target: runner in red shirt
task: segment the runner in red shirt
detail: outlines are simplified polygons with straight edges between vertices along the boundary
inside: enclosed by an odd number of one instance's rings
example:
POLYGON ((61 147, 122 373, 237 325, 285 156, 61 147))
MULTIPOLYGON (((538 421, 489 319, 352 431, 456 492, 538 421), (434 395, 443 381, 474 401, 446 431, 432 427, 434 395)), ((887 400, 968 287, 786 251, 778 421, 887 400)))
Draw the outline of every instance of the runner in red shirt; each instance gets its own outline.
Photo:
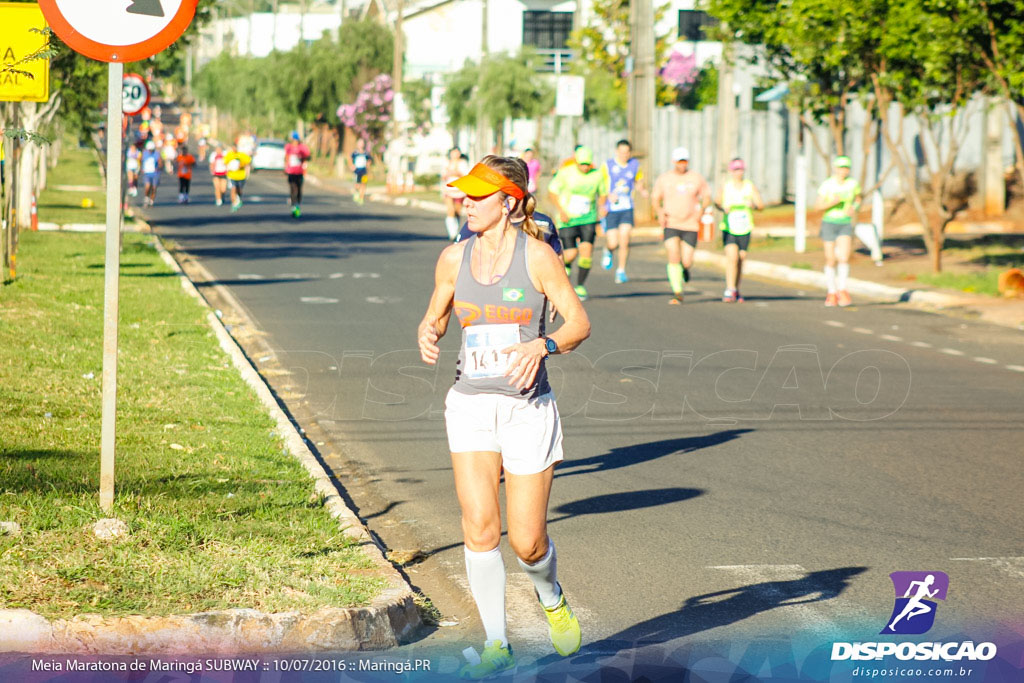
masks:
POLYGON ((301 216, 302 187, 307 162, 311 155, 308 146, 302 143, 298 131, 292 131, 289 142, 285 147, 285 166, 284 171, 287 176, 290 189, 290 199, 293 217, 297 218, 301 216))
POLYGON ((225 158, 225 152, 221 143, 216 142, 214 146, 214 150, 210 157, 210 168, 214 189, 216 206, 221 206, 223 203, 223 197, 227 190, 227 168, 225 158))
POLYGON ((179 182, 179 196, 178 200, 179 204, 189 202, 189 197, 192 174, 192 170, 196 163, 195 157, 189 153, 187 146, 181 145, 176 159, 177 171, 179 182))

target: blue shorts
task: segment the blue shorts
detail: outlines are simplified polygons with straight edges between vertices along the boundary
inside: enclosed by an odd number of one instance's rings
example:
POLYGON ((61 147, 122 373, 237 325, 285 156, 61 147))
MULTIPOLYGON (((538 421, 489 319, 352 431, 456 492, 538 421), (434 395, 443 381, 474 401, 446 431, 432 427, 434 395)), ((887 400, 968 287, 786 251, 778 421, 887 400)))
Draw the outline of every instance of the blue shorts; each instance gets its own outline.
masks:
POLYGON ((156 188, 159 184, 160 173, 148 173, 143 176, 145 186, 147 184, 156 188))
POLYGON ((615 230, 622 226, 627 225, 631 227, 634 225, 634 213, 633 208, 619 211, 609 211, 605 219, 605 231, 615 230))

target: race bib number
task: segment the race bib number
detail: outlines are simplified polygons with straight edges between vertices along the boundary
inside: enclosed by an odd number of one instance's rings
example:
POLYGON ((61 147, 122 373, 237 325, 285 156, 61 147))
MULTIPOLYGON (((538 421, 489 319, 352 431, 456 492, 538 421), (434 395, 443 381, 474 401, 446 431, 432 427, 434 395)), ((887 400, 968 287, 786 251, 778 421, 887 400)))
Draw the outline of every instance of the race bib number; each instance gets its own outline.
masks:
POLYGON ((222 157, 218 157, 214 160, 213 169, 214 173, 218 173, 222 174, 226 172, 226 167, 222 157))
POLYGON ((571 195, 568 207, 568 212, 570 216, 575 217, 583 216, 591 212, 592 200, 588 197, 580 195, 571 195))
POLYGON ((148 174, 157 172, 157 161, 152 157, 148 157, 143 160, 143 172, 148 174))
POLYGON ((354 167, 357 169, 365 169, 367 164, 365 156, 356 156, 354 162, 354 167))
POLYGON ((239 159, 231 159, 233 160, 227 164, 227 170, 232 172, 237 171, 241 169, 241 163, 239 159))
POLYGON ((729 230, 735 234, 746 234, 753 228, 750 211, 741 210, 739 211, 732 211, 727 214, 727 223, 729 230))
POLYGON ((287 166, 291 168, 296 168, 301 166, 303 162, 301 156, 296 154, 292 154, 288 156, 287 162, 287 166))
POLYGON ((470 379, 478 379, 502 377, 508 369, 515 354, 504 354, 502 350, 520 342, 520 326, 516 324, 486 324, 484 325, 471 325, 465 329, 465 341, 466 377, 470 379))

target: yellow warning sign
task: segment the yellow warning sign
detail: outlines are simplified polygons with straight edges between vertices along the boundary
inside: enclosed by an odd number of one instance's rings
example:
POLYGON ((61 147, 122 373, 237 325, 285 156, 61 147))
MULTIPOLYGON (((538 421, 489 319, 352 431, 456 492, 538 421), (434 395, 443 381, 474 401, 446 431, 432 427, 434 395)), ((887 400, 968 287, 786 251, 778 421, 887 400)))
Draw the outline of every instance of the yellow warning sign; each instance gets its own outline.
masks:
POLYGON ((27 101, 46 102, 49 97, 49 58, 24 60, 46 46, 47 42, 46 36, 38 32, 46 27, 46 22, 38 5, 34 3, 22 3, 0 2, 0 101, 27 101))

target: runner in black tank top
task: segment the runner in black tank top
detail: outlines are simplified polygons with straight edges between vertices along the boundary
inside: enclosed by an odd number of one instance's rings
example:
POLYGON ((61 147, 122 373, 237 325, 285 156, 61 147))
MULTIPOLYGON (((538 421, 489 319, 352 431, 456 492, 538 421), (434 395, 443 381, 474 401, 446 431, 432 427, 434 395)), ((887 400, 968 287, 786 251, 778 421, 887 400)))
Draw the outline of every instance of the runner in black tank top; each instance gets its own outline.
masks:
POLYGON ((435 364, 441 352, 436 342, 445 334, 454 310, 464 331, 457 374, 446 403, 446 423, 457 495, 461 506, 468 580, 487 636, 479 663, 469 662, 459 675, 476 680, 514 668, 515 662, 506 637, 504 603, 505 569, 500 552, 501 521, 498 497, 501 476, 504 472, 509 543, 536 589, 549 624, 553 647, 564 656, 577 651, 582 640, 579 625, 558 583, 555 547, 547 535, 546 512, 555 463, 562 459, 562 432, 555 402, 547 382, 545 359, 549 354, 570 352, 589 336, 590 324, 557 256, 539 237, 538 226, 531 220, 536 201, 527 191, 527 169, 520 159, 489 156, 452 185, 468 194, 465 203, 473 237, 445 248, 436 268, 434 293, 417 334, 421 356, 426 363, 435 364), (564 317, 565 324, 545 338, 545 312, 550 300, 564 317), (524 213, 527 219, 517 227, 508 217, 524 213))

